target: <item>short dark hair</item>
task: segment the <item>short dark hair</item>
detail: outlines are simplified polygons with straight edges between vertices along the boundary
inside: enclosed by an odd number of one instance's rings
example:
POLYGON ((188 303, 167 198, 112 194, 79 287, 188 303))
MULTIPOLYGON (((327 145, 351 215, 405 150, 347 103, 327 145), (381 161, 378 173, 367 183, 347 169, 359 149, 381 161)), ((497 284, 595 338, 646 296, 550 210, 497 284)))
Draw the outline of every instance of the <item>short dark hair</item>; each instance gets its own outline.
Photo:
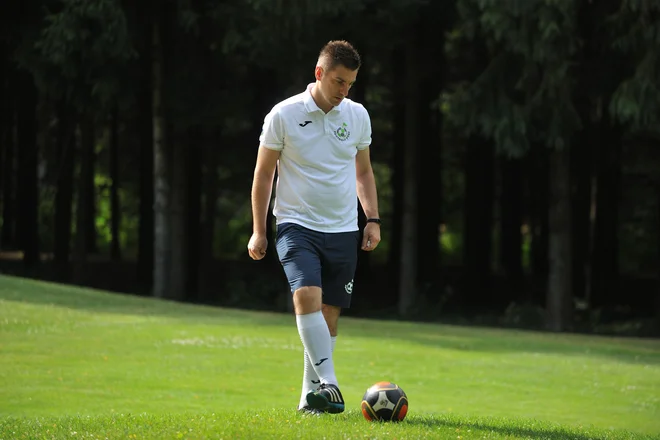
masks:
POLYGON ((319 54, 319 64, 327 70, 332 70, 341 64, 349 70, 358 70, 361 65, 361 59, 358 52, 351 43, 343 40, 331 40, 321 50, 319 54))

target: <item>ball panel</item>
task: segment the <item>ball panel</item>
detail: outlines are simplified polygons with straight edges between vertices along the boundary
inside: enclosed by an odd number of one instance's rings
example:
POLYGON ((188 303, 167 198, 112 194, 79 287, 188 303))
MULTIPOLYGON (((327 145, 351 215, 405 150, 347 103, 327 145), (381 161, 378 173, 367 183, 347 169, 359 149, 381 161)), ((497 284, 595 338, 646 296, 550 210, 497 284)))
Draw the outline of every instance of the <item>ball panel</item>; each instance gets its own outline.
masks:
POLYGON ((402 389, 397 387, 396 389, 386 391, 387 397, 388 399, 394 403, 398 402, 400 398, 405 398, 407 397, 405 393, 404 393, 402 389))
POLYGON ((369 421, 376 421, 380 419, 371 406, 368 402, 363 400, 361 404, 362 413, 365 418, 369 421))
POLYGON ((377 403, 379 398, 379 394, 377 390, 374 390, 368 389, 363 398, 363 401, 365 401, 369 403, 369 405, 373 406, 377 403))
POLYGON ((392 416, 392 420, 398 421, 402 421, 406 416, 408 409, 408 402, 406 397, 401 397, 397 403, 393 412, 392 416))
POLYGON ((379 391, 377 395, 377 399, 376 403, 372 405, 373 409, 378 413, 381 409, 383 410, 387 409, 388 410, 394 410, 396 400, 392 401, 389 395, 386 391, 379 391))
POLYGON ((376 412, 380 420, 385 421, 391 421, 393 418, 393 410, 389 409, 382 409, 376 412))
POLYGON ((397 385, 390 382, 384 381, 380 381, 382 382, 378 382, 371 387, 372 388, 380 390, 392 390, 398 388, 398 386, 397 385))

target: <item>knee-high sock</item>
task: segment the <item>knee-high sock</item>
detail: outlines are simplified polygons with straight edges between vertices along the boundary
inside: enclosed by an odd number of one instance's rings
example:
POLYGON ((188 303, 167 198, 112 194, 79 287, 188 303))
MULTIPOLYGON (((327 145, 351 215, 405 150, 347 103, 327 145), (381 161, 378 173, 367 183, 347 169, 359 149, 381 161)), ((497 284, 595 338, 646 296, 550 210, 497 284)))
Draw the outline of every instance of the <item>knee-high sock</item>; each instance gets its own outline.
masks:
MULTIPOLYGON (((306 351, 304 351, 304 367, 302 385, 302 389, 300 399, 299 408, 301 408, 307 404, 306 397, 308 393, 316 389, 320 385, 320 380, 313 367, 313 365, 306 351)), ((334 352, 337 336, 331 336, 331 351, 334 352)))
POLYGON ((300 336, 306 352, 315 371, 322 383, 329 383, 338 385, 334 369, 334 365, 332 357, 332 345, 329 330, 326 322, 321 311, 296 316, 297 325, 300 336))

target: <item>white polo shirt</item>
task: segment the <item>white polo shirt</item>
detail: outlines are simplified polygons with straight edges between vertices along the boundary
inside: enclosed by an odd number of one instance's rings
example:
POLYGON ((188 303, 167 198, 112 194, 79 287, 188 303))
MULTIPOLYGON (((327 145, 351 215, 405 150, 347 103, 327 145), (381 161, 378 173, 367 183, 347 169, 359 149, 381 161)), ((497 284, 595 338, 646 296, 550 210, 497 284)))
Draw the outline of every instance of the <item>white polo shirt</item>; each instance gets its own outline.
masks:
POLYGON ((317 106, 311 95, 312 83, 307 86, 306 90, 275 105, 265 118, 259 145, 281 152, 278 164, 278 175, 273 213, 278 224, 286 222, 296 223, 313 230, 323 232, 345 232, 358 230, 357 216, 356 168, 355 157, 358 151, 365 149, 371 144, 371 124, 368 112, 363 105, 346 98, 326 114, 317 106))

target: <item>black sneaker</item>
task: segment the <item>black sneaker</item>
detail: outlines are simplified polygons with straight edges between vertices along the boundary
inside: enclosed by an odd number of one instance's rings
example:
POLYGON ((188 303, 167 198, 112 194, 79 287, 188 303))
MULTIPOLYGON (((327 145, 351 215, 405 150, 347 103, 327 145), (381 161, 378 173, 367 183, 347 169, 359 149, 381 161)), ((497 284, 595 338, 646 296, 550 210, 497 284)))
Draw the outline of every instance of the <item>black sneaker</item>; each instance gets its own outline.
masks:
POLYGON ((306 398, 307 402, 311 408, 330 413, 340 413, 344 411, 345 407, 343 397, 338 387, 332 384, 321 384, 318 389, 307 394, 306 398))
POLYGON ((313 408, 309 405, 305 405, 305 406, 298 408, 297 410, 300 414, 307 415, 315 415, 317 416, 323 414, 323 411, 318 409, 313 408))

